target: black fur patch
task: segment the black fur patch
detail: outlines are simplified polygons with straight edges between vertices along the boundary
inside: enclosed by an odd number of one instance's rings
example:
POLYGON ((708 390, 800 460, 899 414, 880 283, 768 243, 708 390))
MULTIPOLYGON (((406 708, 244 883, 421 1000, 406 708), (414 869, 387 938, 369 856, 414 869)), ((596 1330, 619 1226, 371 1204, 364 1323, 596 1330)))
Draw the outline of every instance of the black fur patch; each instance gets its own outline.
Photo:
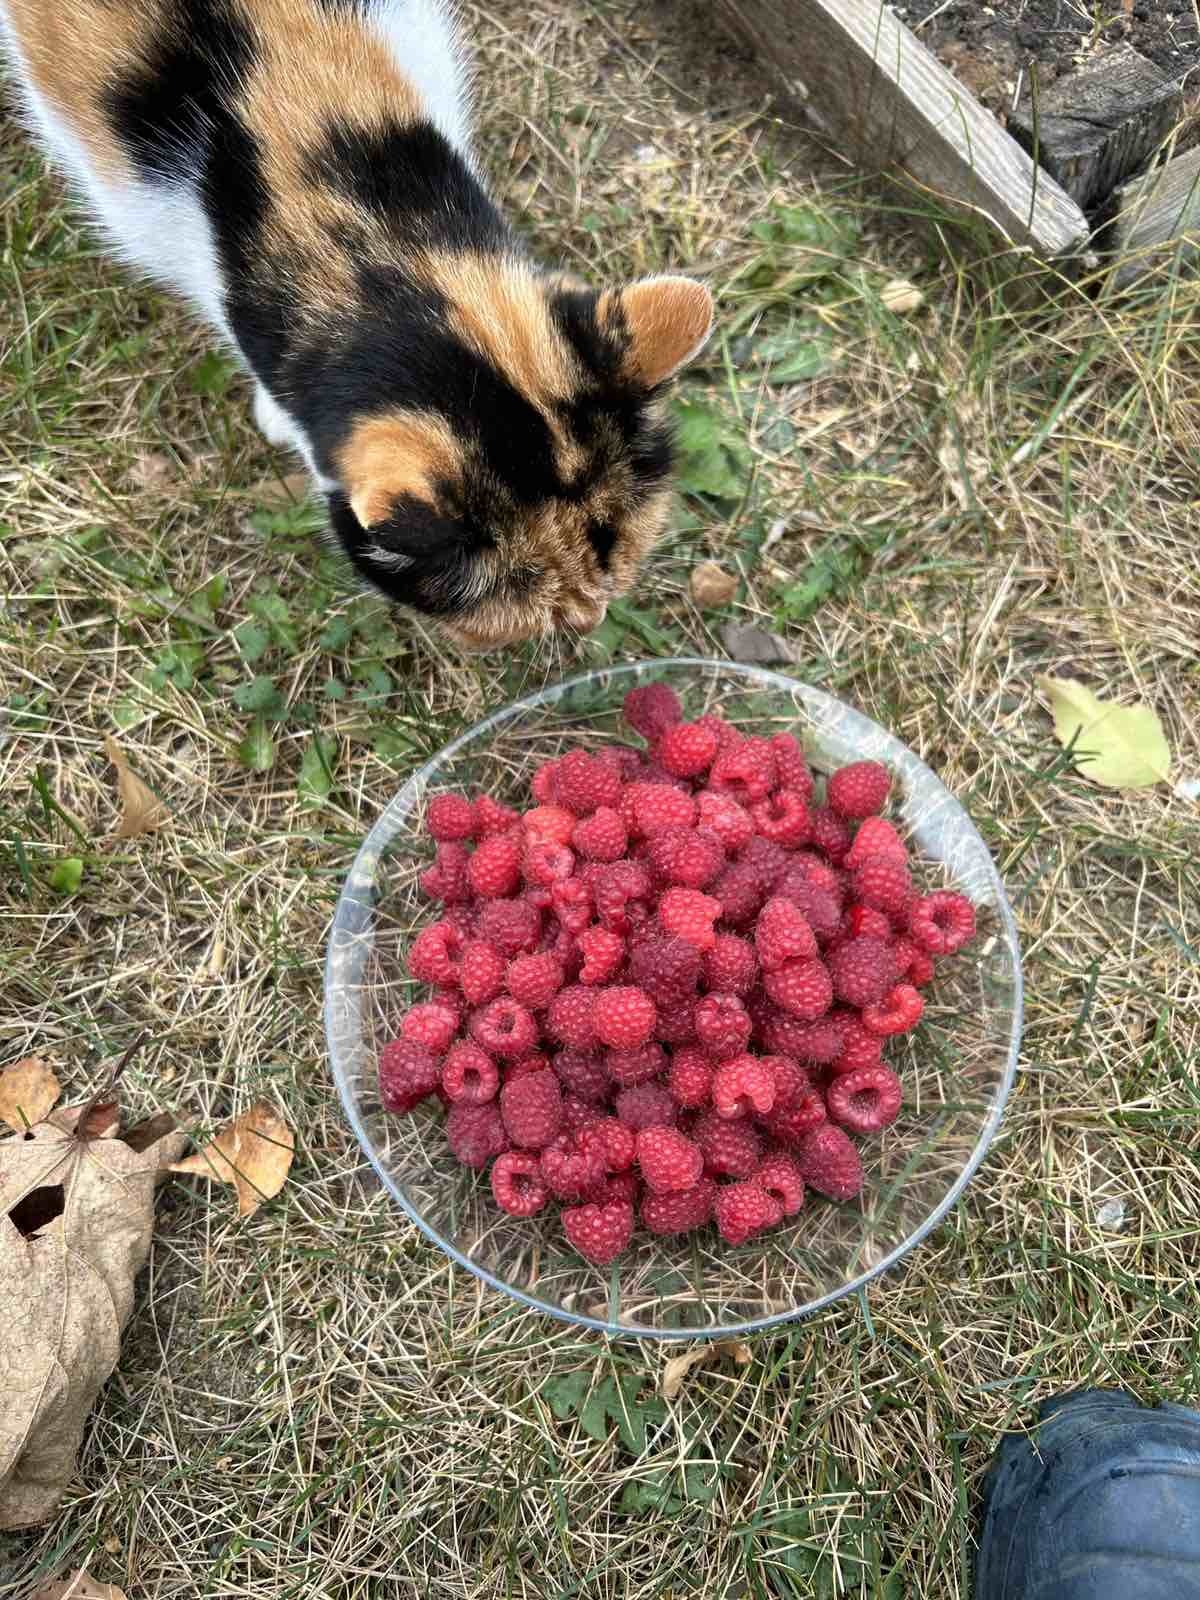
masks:
POLYGON ((607 570, 618 536, 617 530, 610 522, 604 521, 589 522, 587 530, 587 537, 601 567, 607 570))
POLYGON ((373 585, 398 603, 435 616, 452 616, 464 611, 472 594, 472 550, 466 530, 453 519, 441 516, 426 503, 413 497, 399 497, 389 519, 367 531, 360 526, 345 496, 337 492, 328 497, 332 527, 353 565, 373 585), (398 568, 371 555, 373 545, 408 557, 408 564, 398 568))

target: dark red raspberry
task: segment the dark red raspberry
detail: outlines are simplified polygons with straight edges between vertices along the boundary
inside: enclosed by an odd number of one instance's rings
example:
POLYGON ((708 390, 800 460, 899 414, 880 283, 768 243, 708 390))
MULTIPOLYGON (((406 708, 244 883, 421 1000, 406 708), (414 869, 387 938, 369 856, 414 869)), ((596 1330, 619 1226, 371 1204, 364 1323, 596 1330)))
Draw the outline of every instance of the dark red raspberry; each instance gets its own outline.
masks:
POLYGON ((705 984, 709 990, 744 996, 753 988, 758 978, 758 959, 753 945, 747 940, 731 934, 718 933, 714 946, 703 957, 703 973, 705 984))
POLYGON ((438 1088, 440 1081, 439 1065, 432 1052, 422 1044, 402 1038, 387 1044, 380 1053, 378 1070, 380 1099, 385 1111, 400 1113, 407 1112, 438 1088))
POLYGON ((886 819, 879 817, 869 817, 859 826, 851 846, 845 857, 844 865, 853 870, 872 857, 878 856, 891 860, 900 865, 906 865, 908 861, 907 849, 893 824, 886 819))
POLYGON ((592 1020, 595 1033, 600 1041, 614 1049, 623 1050, 635 1049, 652 1038, 656 1019, 655 1005, 643 991, 631 984, 603 988, 596 995, 592 1020))
POLYGON ((521 820, 516 812, 488 795, 484 794, 477 797, 474 803, 476 832, 476 837, 483 838, 489 835, 508 833, 521 820))
POLYGON ((552 908, 562 927, 572 934, 578 934, 591 923, 593 908, 593 895, 587 884, 578 878, 571 878, 564 881, 554 882, 551 886, 552 908))
POLYGON ((833 862, 839 864, 844 860, 851 844, 850 830, 843 819, 827 807, 812 807, 810 811, 810 843, 833 862))
POLYGON ((463 946, 459 966, 459 982, 465 999, 472 1005, 481 1005, 497 997, 503 989, 506 965, 503 955, 489 943, 481 939, 469 939, 463 946))
POLYGON ((799 1057, 804 1046, 811 1023, 775 1007, 773 1002, 768 1002, 771 1008, 758 1029, 758 1035, 761 1043, 770 1053, 794 1057, 799 1057))
POLYGON ((854 869, 851 882, 852 892, 861 905, 889 914, 899 913, 906 907, 912 895, 912 879, 907 867, 885 856, 870 856, 854 869))
POLYGON ((813 1020, 823 1015, 831 1006, 834 992, 830 971, 821 960, 791 960, 777 970, 765 975, 764 984, 768 995, 781 1009, 804 1020, 813 1020))
POLYGON ((890 772, 882 764, 872 761, 860 761, 845 766, 833 773, 828 780, 826 790, 827 804, 840 816, 850 819, 860 819, 879 814, 886 804, 891 784, 890 772))
POLYGON ((491 1057, 477 1045, 469 1041, 461 1041, 451 1049, 442 1066, 441 1083, 447 1099, 453 1103, 483 1104, 496 1098, 500 1082, 499 1069, 491 1057))
POLYGON ((762 908, 755 927, 754 941, 759 963, 765 973, 770 973, 797 959, 808 960, 817 955, 816 938, 809 924, 792 901, 781 896, 773 896, 762 908))
POLYGON ((512 1151, 499 1155, 491 1168, 490 1179, 493 1196, 501 1209, 513 1216, 525 1218, 535 1215, 543 1209, 549 1198, 549 1191, 540 1173, 539 1157, 534 1153, 512 1151))
POLYGON ((472 1038, 491 1056, 511 1061, 528 1054, 538 1042, 538 1027, 530 1011, 509 997, 502 996, 471 1015, 469 1026, 472 1038))
POLYGON ((580 1255, 597 1265, 605 1266, 622 1253, 632 1236, 634 1214, 632 1204, 621 1201, 612 1201, 601 1204, 589 1203, 563 1210, 560 1215, 564 1231, 570 1243, 580 1255))
POLYGON ((863 1168, 857 1149, 842 1129, 825 1121, 804 1135, 795 1150, 796 1163, 807 1186, 835 1200, 847 1200, 860 1193, 863 1183, 863 1168))
POLYGON ((705 790, 697 796, 698 825, 710 829, 721 841, 727 853, 732 855, 745 846, 754 835, 754 823, 748 812, 731 797, 705 790))
POLYGON ((585 930, 576 937, 576 945, 584 960, 578 976, 584 985, 597 985, 604 984, 618 973, 625 959, 626 947, 625 942, 620 935, 601 927, 592 927, 585 930))
POLYGON ((433 866, 421 874, 419 880, 422 891, 432 899, 439 900, 448 905, 465 904, 473 898, 468 871, 471 854, 462 843, 451 841, 439 844, 433 866))
POLYGON ((527 884, 533 887, 548 890, 558 883, 570 878, 575 868, 575 856, 571 848, 547 839, 527 846, 522 857, 522 874, 527 884))
POLYGON ((797 1061, 785 1055, 770 1055, 759 1058, 761 1065, 771 1073, 774 1086, 774 1108, 784 1109, 799 1104, 802 1096, 811 1086, 808 1075, 797 1061))
POLYGON ((751 923, 763 903, 767 892, 753 866, 734 863, 727 867, 711 887, 711 893, 720 906, 722 919, 735 927, 745 927, 751 923))
POLYGON ((401 1024, 401 1037, 424 1046, 437 1056, 444 1054, 458 1032, 461 1018, 456 1009, 436 1000, 417 1004, 412 1007, 404 1017, 401 1024))
POLYGON ((833 1072, 839 1074, 878 1064, 882 1060, 883 1037, 871 1033, 864 1027, 859 1016, 854 1016, 845 1028, 842 1046, 832 1065, 833 1072))
POLYGON ((654 1079, 667 1068, 666 1055, 661 1045, 653 1040, 635 1048, 609 1050, 605 1057, 605 1064, 612 1081, 620 1087, 631 1087, 654 1079))
POLYGON ((898 984, 876 1004, 864 1007, 861 1014, 863 1027, 869 1032, 884 1037, 896 1035, 909 1031, 917 1025, 923 1013, 924 1003, 917 989, 910 984, 898 984))
POLYGON ((832 895, 840 908, 845 896, 845 875, 843 870, 812 851, 804 850, 793 854, 789 871, 798 873, 808 882, 832 895))
POLYGON ((500 1108, 506 1130, 512 1143, 525 1148, 542 1149, 558 1136, 563 1124, 562 1095, 559 1081, 553 1071, 543 1071, 506 1082, 500 1094, 500 1108))
POLYGON ((572 836, 572 843, 581 856, 593 861, 612 862, 623 857, 628 847, 628 833, 620 813, 611 807, 602 806, 591 815, 579 821, 572 836))
POLYGON ((472 887, 481 898, 498 898, 512 894, 520 884, 521 865, 524 846, 518 830, 491 834, 483 838, 472 855, 468 868, 468 874, 472 887))
POLYGON ((769 739, 751 737, 722 749, 713 763, 709 777, 710 786, 718 792, 726 792, 740 802, 750 803, 767 798, 776 783, 775 756, 769 739))
POLYGON ((564 1044, 579 1049, 585 1049, 597 1043, 593 1021, 595 990, 583 985, 572 985, 561 990, 552 1000, 547 1012, 546 1029, 550 1036, 564 1044))
POLYGON ((603 1141, 597 1140, 587 1143, 583 1136, 583 1127, 560 1135, 542 1150, 540 1164, 542 1176, 554 1194, 564 1200, 578 1199, 603 1180, 605 1173, 605 1155, 603 1141))
POLYGON ((850 1013, 830 1012, 811 1022, 803 1023, 792 1037, 794 1041, 794 1054, 800 1061, 820 1065, 829 1065, 837 1059, 842 1049, 849 1026, 856 1025, 857 1019, 850 1013))
POLYGON ((455 793, 445 793, 433 797, 429 802, 426 817, 426 829, 434 839, 440 841, 459 841, 471 838, 475 832, 476 820, 473 806, 463 795, 455 793))
POLYGON ((767 1193, 753 1178, 717 1189, 714 1201, 714 1214, 718 1230, 723 1240, 732 1245, 739 1245, 782 1220, 783 1209, 779 1201, 767 1193))
POLYGON ((564 806, 553 804, 542 804, 525 813, 521 824, 528 847, 548 843, 563 846, 569 846, 578 820, 575 814, 564 806))
POLYGON ((630 956, 630 975, 632 980, 647 993, 660 1010, 689 1002, 696 993, 701 967, 701 954, 686 940, 651 934, 633 949, 630 956))
POLYGON ((649 920, 652 888, 648 873, 638 863, 628 860, 597 867, 594 891, 595 911, 602 925, 611 931, 625 936, 649 920))
POLYGON ((828 966, 834 993, 839 1000, 856 1007, 871 1005, 883 998, 895 984, 895 964, 889 944, 866 934, 849 940, 829 953, 828 966))
POLYGON ((644 753, 627 744, 604 745, 596 754, 598 759, 607 763, 620 776, 622 783, 638 780, 645 766, 644 753))
POLYGON ((882 1063, 835 1076, 826 1090, 826 1100, 829 1116, 848 1130, 860 1134, 875 1133, 891 1125, 898 1115, 902 1098, 900 1079, 882 1063))
POLYGON ((694 1023, 694 1008, 695 1004, 694 1000, 679 1006, 665 1010, 660 1010, 656 1026, 655 1037, 660 1043, 674 1047, 692 1045, 696 1043, 694 1023))
POLYGON ((700 1148, 674 1127, 654 1126, 638 1132, 636 1138, 637 1160, 647 1186, 660 1194, 693 1188, 702 1178, 704 1161, 700 1148))
POLYGON ((464 941, 462 932, 445 918, 421 930, 410 948, 408 956, 408 969, 411 977, 421 982, 440 985, 458 984, 458 960, 464 941))
POLYGON ((636 1208, 643 1191, 643 1186, 635 1170, 616 1173, 609 1173, 595 1189, 588 1192, 588 1202, 603 1205, 618 1201, 636 1208))
POLYGON ((754 871, 765 894, 772 894, 791 868, 793 859, 784 847, 762 836, 756 836, 741 850, 737 863, 754 871))
POLYGON ((625 719, 633 729, 650 743, 657 741, 667 730, 682 720, 682 708, 677 695, 667 684, 652 683, 629 691, 624 698, 623 709, 625 719))
POLYGON ((616 1114, 622 1123, 636 1130, 657 1126, 673 1126, 677 1123, 678 1112, 675 1102, 667 1090, 654 1083, 645 1083, 618 1091, 615 1102, 616 1114))
POLYGON ((668 1078, 668 1087, 673 1097, 680 1106, 689 1109, 703 1108, 710 1103, 714 1067, 701 1048, 685 1046, 676 1050, 672 1057, 668 1078))
POLYGON ((932 955, 954 954, 973 938, 976 930, 975 908, 965 896, 949 891, 936 891, 918 899, 909 912, 909 929, 913 939, 921 949, 932 955))
POLYGON ((641 1203, 641 1220, 650 1232, 661 1237, 686 1232, 704 1226, 711 1218, 716 1186, 709 1178, 703 1178, 691 1189, 664 1194, 647 1193, 641 1203))
POLYGON ((886 914, 882 911, 857 902, 848 907, 844 916, 841 931, 842 940, 867 935, 887 941, 892 939, 892 927, 886 914))
POLYGON ((717 940, 713 925, 721 914, 721 903, 715 898, 696 890, 673 887, 664 892, 658 904, 658 919, 663 932, 669 936, 683 939, 701 952, 712 948, 717 940))
POLYGON ((579 817, 589 816, 599 807, 610 808, 619 805, 623 788, 620 774, 612 765, 582 750, 571 750, 557 762, 555 773, 555 786, 558 802, 579 817))
POLYGON ((810 828, 808 807, 802 795, 781 788, 765 799, 753 803, 750 807, 750 814, 759 835, 768 840, 787 847, 797 846, 807 840, 810 828))
POLYGON ((534 1011, 544 1010, 564 983, 564 971, 558 960, 549 952, 519 956, 507 964, 505 982, 509 995, 520 1004, 534 1011))
POLYGON ((612 1089, 612 1079, 603 1056, 598 1050, 572 1049, 561 1050, 554 1058, 554 1069, 565 1089, 589 1102, 601 1102, 607 1098, 612 1089))
POLYGON ((638 1134, 613 1116, 600 1117, 584 1126, 579 1136, 584 1143, 599 1142, 602 1148, 607 1172, 611 1174, 625 1171, 632 1166, 636 1155, 638 1134))
POLYGON ((491 1159, 507 1150, 509 1145, 498 1105, 493 1101, 477 1106, 462 1101, 451 1107, 445 1125, 446 1137, 452 1152, 461 1163, 476 1168, 484 1168, 491 1159))
POLYGON ((805 1087, 795 1096, 790 1104, 776 1107, 763 1120, 762 1125, 771 1136, 789 1146, 797 1143, 812 1129, 825 1122, 827 1118, 826 1106, 822 1096, 814 1087, 805 1087))
POLYGON ((748 1119, 727 1121, 711 1111, 699 1116, 691 1131, 691 1136, 701 1149, 708 1172, 718 1175, 746 1178, 757 1169, 762 1153, 762 1139, 748 1119))
POLYGON ((718 836, 710 830, 702 828, 668 828, 654 835, 648 842, 647 861, 658 883, 701 890, 718 876, 726 864, 725 850, 718 836))
POLYGON ((907 977, 914 986, 919 988, 930 983, 934 975, 934 965, 932 957, 926 951, 919 951, 914 956, 908 969, 907 977))
POLYGON ((595 1101, 589 1101, 574 1093, 565 1093, 563 1099, 563 1112, 564 1128, 569 1132, 574 1133, 584 1128, 596 1119, 599 1106, 595 1101))
POLYGON ((714 1072, 712 1084, 712 1104, 718 1115, 728 1120, 754 1115, 764 1116, 771 1111, 775 1101, 775 1077, 770 1067, 763 1060, 748 1054, 743 1054, 721 1063, 714 1072))
POLYGON ((813 779, 798 741, 791 734, 781 733, 773 736, 770 741, 775 760, 777 784, 779 788, 796 792, 807 802, 811 799, 813 791, 813 779))
POLYGON ((538 1071, 546 1070, 551 1064, 544 1054, 535 1051, 516 1060, 503 1065, 502 1074, 502 1082, 509 1082, 538 1071))
POLYGON ((717 753, 719 741, 717 731, 700 723, 680 723, 667 730, 658 741, 655 754, 666 771, 677 777, 696 778, 707 770, 717 753))
POLYGON ((752 1031, 751 1019, 743 1002, 738 996, 712 993, 697 1002, 694 1014, 694 1024, 697 1040, 714 1062, 730 1058, 744 1052, 752 1031))
POLYGON ((491 945, 507 958, 530 953, 537 949, 542 929, 542 917, 536 908, 523 899, 487 901, 480 909, 476 926, 477 936, 491 945))
POLYGON ((638 782, 625 786, 621 799, 621 815, 632 837, 647 837, 667 828, 693 826, 696 810, 694 798, 686 791, 667 784, 638 782))
POLYGON ((794 1215, 802 1208, 804 1197, 804 1181, 793 1158, 785 1151, 777 1151, 767 1156, 754 1175, 754 1181, 771 1197, 778 1203, 784 1216, 794 1215))

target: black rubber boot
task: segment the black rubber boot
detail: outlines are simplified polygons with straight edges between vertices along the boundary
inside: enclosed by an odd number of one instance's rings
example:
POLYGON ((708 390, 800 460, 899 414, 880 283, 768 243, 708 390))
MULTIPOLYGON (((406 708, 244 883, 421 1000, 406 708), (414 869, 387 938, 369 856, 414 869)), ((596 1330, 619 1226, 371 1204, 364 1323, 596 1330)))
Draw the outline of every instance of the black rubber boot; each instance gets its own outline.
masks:
POLYGON ((1035 1434, 1004 1436, 986 1478, 974 1600, 1200 1600, 1200 1413, 1170 1403, 1149 1410, 1122 1392, 1090 1389, 1045 1402, 1035 1434))

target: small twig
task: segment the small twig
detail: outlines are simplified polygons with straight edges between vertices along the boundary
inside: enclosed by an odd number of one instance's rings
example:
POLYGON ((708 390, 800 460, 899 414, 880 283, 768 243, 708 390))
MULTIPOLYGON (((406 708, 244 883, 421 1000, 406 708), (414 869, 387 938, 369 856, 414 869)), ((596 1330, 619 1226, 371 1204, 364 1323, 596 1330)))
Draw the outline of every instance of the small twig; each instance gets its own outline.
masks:
POLYGON ((107 1082, 96 1090, 81 1111, 76 1124, 76 1129, 81 1132, 85 1129, 89 1118, 105 1096, 113 1091, 129 1062, 150 1036, 149 1030, 144 1029, 124 1052, 110 1074, 107 1082))

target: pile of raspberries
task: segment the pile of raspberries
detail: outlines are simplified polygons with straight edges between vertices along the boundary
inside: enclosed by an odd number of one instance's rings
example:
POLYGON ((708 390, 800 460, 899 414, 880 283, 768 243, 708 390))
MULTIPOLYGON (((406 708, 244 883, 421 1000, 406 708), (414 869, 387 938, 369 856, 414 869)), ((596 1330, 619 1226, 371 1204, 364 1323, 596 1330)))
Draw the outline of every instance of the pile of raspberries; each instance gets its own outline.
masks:
POLYGON ((715 1224, 723 1240, 736 1246, 798 1212, 807 1188, 842 1202, 860 1193, 864 1170, 853 1138, 886 1129, 901 1107, 902 1084, 882 1059, 886 1041, 917 1026, 936 957, 955 953, 975 934, 974 906, 960 894, 915 888, 905 844, 883 813, 891 777, 880 763, 856 761, 829 776, 821 805, 799 743, 789 734, 749 737, 715 714, 687 723, 670 687, 652 683, 626 696, 624 717, 649 747, 574 748, 534 773, 531 808, 520 814, 487 795, 438 794, 427 807, 437 857, 420 882, 443 913, 419 933, 408 952, 411 977, 433 987, 432 997, 412 1007, 378 1062, 383 1107, 404 1114, 431 1096, 447 1106, 446 1138, 461 1163, 489 1171, 495 1203, 514 1217, 532 1217, 556 1201, 565 1238, 589 1262, 608 1264, 629 1244, 636 1222, 660 1237, 715 1224))

